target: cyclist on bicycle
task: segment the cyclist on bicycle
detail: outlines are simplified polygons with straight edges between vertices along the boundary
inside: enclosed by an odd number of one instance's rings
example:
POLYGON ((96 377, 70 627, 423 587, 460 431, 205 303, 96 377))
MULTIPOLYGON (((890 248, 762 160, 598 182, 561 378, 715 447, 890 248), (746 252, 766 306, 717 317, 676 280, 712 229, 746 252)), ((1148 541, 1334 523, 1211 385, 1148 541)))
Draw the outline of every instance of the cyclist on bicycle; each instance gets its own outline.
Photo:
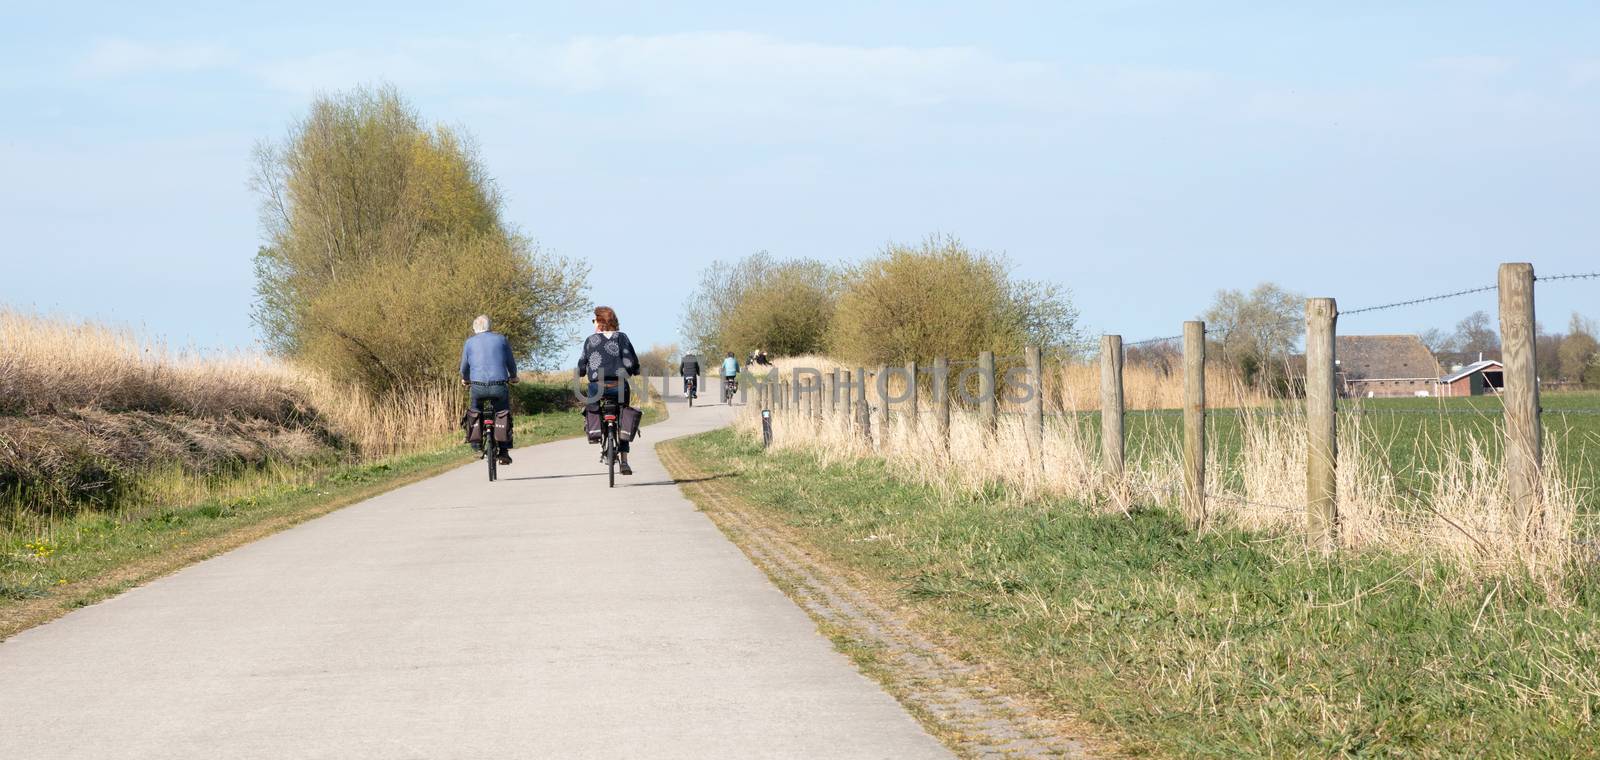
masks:
POLYGON ((722 364, 722 375, 725 387, 724 395, 729 398, 726 399, 731 403, 731 391, 737 387, 737 381, 736 379, 740 369, 739 364, 735 357, 734 352, 727 352, 722 364))
MULTIPOLYGON (((578 376, 587 378, 589 384, 588 399, 592 399, 588 406, 589 411, 598 412, 599 403, 603 398, 613 401, 619 406, 630 406, 631 392, 623 377, 635 375, 639 370, 639 360, 628 336, 619 330, 619 321, 614 310, 605 306, 599 306, 594 309, 595 332, 586 339, 582 347, 576 370, 578 376)), ((623 440, 618 445, 620 475, 632 475, 632 470, 628 463, 629 441, 623 440)))
MULTIPOLYGON (((472 323, 473 335, 464 342, 460 366, 462 383, 470 388, 470 403, 472 408, 482 413, 485 409, 485 402, 492 401, 496 410, 507 410, 511 408, 508 384, 517 382, 516 363, 508 339, 502 334, 490 331, 490 318, 480 314, 472 323)), ((498 464, 507 465, 513 463, 506 451, 512 447, 509 428, 507 441, 499 446, 498 464)), ((483 443, 479 441, 472 444, 481 458, 483 454, 483 443)))
POLYGON ((701 371, 699 358, 696 353, 691 352, 685 354, 680 361, 680 365, 679 370, 683 380, 684 392, 688 393, 691 381, 696 380, 699 376, 701 371))

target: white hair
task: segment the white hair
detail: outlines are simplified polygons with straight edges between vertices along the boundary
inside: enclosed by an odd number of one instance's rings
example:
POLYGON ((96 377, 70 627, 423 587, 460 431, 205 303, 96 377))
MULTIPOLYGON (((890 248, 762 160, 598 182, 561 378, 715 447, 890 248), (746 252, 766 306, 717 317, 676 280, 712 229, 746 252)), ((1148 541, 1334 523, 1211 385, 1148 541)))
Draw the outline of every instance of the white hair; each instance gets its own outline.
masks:
POLYGON ((486 315, 480 315, 472 321, 472 328, 475 333, 480 333, 487 332, 490 328, 490 318, 486 315))

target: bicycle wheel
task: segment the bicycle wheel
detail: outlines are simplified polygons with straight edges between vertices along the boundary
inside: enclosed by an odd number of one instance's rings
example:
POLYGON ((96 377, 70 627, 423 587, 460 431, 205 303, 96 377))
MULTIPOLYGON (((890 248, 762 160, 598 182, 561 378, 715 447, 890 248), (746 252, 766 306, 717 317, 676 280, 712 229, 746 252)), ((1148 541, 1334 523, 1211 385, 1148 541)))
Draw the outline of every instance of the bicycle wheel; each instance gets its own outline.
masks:
POLYGON ((608 488, 614 488, 615 484, 616 467, 619 454, 616 440, 615 424, 609 424, 607 430, 607 450, 609 454, 607 458, 608 464, 608 488))
POLYGON ((488 479, 492 482, 497 480, 497 460, 498 456, 497 445, 493 437, 493 428, 488 429, 484 445, 488 470, 488 479))

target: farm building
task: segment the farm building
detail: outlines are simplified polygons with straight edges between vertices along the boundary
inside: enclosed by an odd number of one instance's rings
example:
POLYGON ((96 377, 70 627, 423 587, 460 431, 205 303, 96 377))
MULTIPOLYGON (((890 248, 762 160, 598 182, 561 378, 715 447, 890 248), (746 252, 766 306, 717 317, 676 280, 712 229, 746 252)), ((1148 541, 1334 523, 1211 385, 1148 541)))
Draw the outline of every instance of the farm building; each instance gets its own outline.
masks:
POLYGON ((1481 360, 1465 366, 1457 367, 1449 374, 1439 379, 1438 396, 1473 396, 1498 393, 1504 388, 1504 369, 1501 362, 1493 360, 1481 360))
POLYGON ((1440 380, 1441 369, 1433 355, 1415 335, 1357 335, 1336 337, 1335 353, 1337 365, 1337 381, 1342 393, 1349 397, 1389 397, 1433 395, 1440 380))

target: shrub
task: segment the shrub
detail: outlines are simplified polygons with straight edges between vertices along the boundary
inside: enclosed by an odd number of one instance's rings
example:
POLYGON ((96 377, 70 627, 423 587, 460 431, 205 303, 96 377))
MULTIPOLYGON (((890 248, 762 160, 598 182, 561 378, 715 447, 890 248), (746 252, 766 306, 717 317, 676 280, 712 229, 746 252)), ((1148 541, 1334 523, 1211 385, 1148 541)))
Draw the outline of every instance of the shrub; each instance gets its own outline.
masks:
POLYGON ((1065 289, 1050 283, 1013 279, 1010 265, 1002 256, 970 251, 956 238, 929 238, 916 247, 890 245, 880 255, 849 271, 831 324, 829 343, 833 354, 846 361, 867 364, 894 364, 940 356, 963 359, 988 350, 1004 356, 1018 356, 1026 345, 1038 345, 1056 355, 1080 351, 1083 342, 1076 325, 1077 313, 1065 289))
POLYGON ((676 344, 655 344, 648 350, 642 353, 639 358, 642 373, 647 376, 659 376, 676 374, 678 360, 680 353, 676 344))
POLYGON ((804 259, 780 262, 764 251, 735 262, 716 261, 702 273, 701 282, 685 304, 682 331, 691 346, 696 346, 703 357, 718 355, 731 351, 742 357, 759 347, 773 356, 791 356, 817 352, 823 349, 838 293, 838 274, 823 262, 804 259))
POLYGON ((258 147, 254 187, 263 197, 262 220, 268 241, 256 254, 257 301, 254 317, 270 349, 377 393, 452 380, 462 340, 476 314, 488 314, 524 361, 559 337, 559 328, 581 310, 587 269, 582 263, 544 254, 500 220, 500 197, 469 143, 449 128, 428 128, 394 90, 385 88, 320 97, 282 145, 258 147))

